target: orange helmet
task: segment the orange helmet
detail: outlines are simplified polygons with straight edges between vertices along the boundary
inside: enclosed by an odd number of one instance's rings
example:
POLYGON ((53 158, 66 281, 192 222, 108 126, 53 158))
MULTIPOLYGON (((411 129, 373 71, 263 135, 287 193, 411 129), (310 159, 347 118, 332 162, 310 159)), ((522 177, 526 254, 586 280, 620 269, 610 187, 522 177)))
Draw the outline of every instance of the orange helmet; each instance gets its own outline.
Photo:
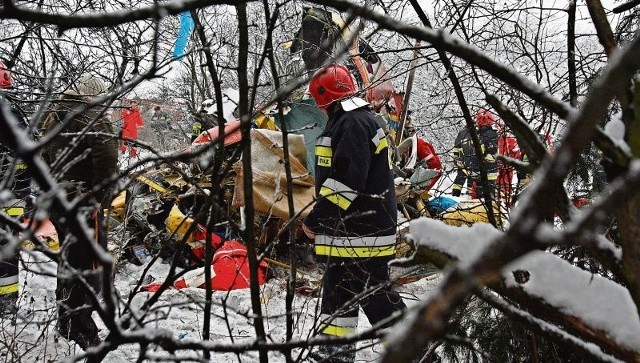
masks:
POLYGON ((495 121, 495 116, 490 111, 480 108, 482 109, 479 109, 476 115, 476 123, 478 127, 489 126, 490 126, 494 125, 495 121))
POLYGON ((0 61, 0 89, 4 89, 11 88, 12 86, 12 77, 10 72, 4 63, 0 61))
POLYGON ((320 69, 312 76, 309 86, 309 91, 315 100, 318 107, 326 110, 329 105, 334 102, 356 94, 358 91, 357 83, 354 77, 344 65, 332 64, 324 68, 320 69))

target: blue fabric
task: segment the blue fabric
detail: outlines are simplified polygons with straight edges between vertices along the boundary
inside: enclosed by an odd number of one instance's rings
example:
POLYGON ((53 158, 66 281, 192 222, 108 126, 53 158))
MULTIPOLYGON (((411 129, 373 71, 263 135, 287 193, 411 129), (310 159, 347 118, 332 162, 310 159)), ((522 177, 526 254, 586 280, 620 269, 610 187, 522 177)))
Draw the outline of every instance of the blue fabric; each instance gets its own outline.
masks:
POLYGON ((451 207, 455 206, 458 203, 454 199, 447 197, 443 196, 439 196, 432 199, 427 202, 427 206, 430 211, 434 210, 437 214, 441 213, 451 207))
POLYGON ((173 56, 175 58, 179 58, 183 57, 185 53, 185 49, 195 25, 191 15, 190 11, 185 11, 180 14, 180 26, 174 47, 173 56))
POLYGON ((399 122, 394 120, 390 117, 386 116, 384 116, 384 118, 386 122, 389 126, 389 128, 395 131, 398 131, 399 127, 399 122))

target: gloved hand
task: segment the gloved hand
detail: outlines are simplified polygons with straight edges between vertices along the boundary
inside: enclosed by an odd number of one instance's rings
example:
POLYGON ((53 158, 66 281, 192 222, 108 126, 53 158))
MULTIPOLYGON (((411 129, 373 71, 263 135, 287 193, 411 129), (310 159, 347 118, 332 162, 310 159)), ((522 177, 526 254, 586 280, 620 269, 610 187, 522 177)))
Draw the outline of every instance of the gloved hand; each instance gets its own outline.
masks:
POLYGON ((452 194, 452 196, 456 197, 460 197, 461 193, 461 189, 453 189, 452 194))

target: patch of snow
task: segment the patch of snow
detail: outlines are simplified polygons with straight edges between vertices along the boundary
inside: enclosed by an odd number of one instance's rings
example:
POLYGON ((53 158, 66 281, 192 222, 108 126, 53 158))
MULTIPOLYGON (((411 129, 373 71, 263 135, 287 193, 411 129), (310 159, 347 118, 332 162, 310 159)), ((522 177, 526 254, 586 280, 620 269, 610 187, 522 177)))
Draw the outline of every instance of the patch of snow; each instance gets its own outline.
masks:
MULTIPOLYGON (((236 109, 238 105, 239 99, 239 91, 231 88, 229 88, 222 91, 222 96, 223 102, 222 106, 224 119, 227 121, 235 120, 235 116, 233 114, 236 109)), ((215 103, 210 106, 205 108, 206 112, 213 115, 217 113, 217 104, 215 103)))
POLYGON ((597 241, 597 246, 602 249, 606 249, 610 250, 615 257, 619 260, 623 259, 622 258, 622 250, 621 248, 617 246, 605 237, 601 235, 600 235, 596 237, 597 241))
POLYGON ((454 227, 437 220, 423 217, 410 222, 410 236, 415 240, 418 245, 425 245, 444 253, 457 258, 462 261, 473 259, 479 255, 485 247, 489 245, 491 241, 499 236, 501 232, 488 223, 476 223, 470 227, 465 226, 459 227, 454 227))
MULTIPOLYGON (((41 253, 23 251, 21 255, 19 311, 15 323, 6 317, 0 317, 2 340, 11 345, 16 357, 26 362, 69 360, 83 352, 78 346, 61 338, 55 330, 56 316, 56 302, 55 293, 57 264, 41 253)), ((144 327, 129 330, 125 333, 151 337, 166 336, 175 340, 200 341, 202 337, 205 290, 197 288, 164 291, 158 302, 144 315, 144 327)), ((219 345, 244 344, 251 343, 255 338, 249 288, 230 291, 214 291, 211 315, 211 342, 219 345)), ((138 266, 122 262, 116 270, 114 284, 119 297, 119 312, 129 309, 137 316, 142 316, 141 306, 153 295, 147 292, 139 292, 131 296, 131 303, 127 305, 127 300, 137 283, 150 275, 159 281, 166 277, 170 265, 158 263, 138 266), (148 268, 147 276, 143 272, 148 268)), ((269 341, 284 342, 286 338, 285 279, 273 278, 261 286, 260 295, 265 328, 269 336, 269 341)), ((311 337, 318 320, 320 298, 297 294, 294 300, 294 339, 305 339, 311 337)), ((432 279, 424 279, 401 286, 399 290, 408 306, 416 304, 425 293, 435 290, 436 281, 432 279)), ((107 355, 104 362, 127 363, 137 360, 140 347, 136 344, 125 344, 107 355)), ((370 362, 376 360, 385 348, 377 341, 358 342, 357 362, 370 362)), ((146 353, 158 361, 167 361, 171 355, 160 347, 152 345, 146 353)), ((237 354, 213 352, 214 361, 220 363, 239 362, 237 354)), ((189 350, 178 350, 174 355, 191 361, 201 359, 200 353, 189 350)), ((259 362, 256 350, 240 354, 241 362, 259 362)), ((93 317, 101 330, 100 335, 103 339, 108 334, 108 330, 95 311, 93 317)), ((365 315, 360 313, 359 330, 367 329, 370 325, 365 315)), ((275 362, 284 361, 284 357, 278 352, 269 352, 269 360, 275 362)), ((297 349, 296 353, 308 354, 297 349)))
POLYGON ((570 264, 559 257, 542 251, 534 251, 504 267, 503 272, 507 286, 523 288, 529 294, 540 298, 559 309, 565 314, 578 317, 594 328, 605 331, 610 338, 616 341, 619 345, 632 350, 640 350, 640 321, 637 309, 627 289, 604 277, 590 273, 570 264), (524 284, 519 284, 515 281, 510 271, 523 270, 530 272, 529 281, 524 284))
MULTIPOLYGON (((501 271, 507 287, 516 287, 524 289, 529 295, 539 298, 568 315, 578 317, 592 328, 604 331, 609 337, 622 347, 636 351, 640 350, 640 320, 636 306, 626 288, 604 277, 585 271, 550 253, 539 251, 534 251, 507 265, 501 271), (530 277, 526 283, 520 284, 516 282, 512 272, 518 270, 529 271, 530 277)), ((470 227, 454 227, 432 219, 421 218, 410 222, 410 234, 417 243, 442 252, 456 258, 464 265, 476 259, 501 233, 488 224, 478 223, 470 227)), ((536 233, 552 236, 554 232, 549 229, 537 229, 536 233)))
POLYGON ((606 124, 604 128, 604 132, 614 141, 614 143, 624 151, 628 153, 631 151, 629 146, 624 139, 625 133, 625 126, 622 120, 622 113, 618 113, 613 115, 610 121, 606 124))

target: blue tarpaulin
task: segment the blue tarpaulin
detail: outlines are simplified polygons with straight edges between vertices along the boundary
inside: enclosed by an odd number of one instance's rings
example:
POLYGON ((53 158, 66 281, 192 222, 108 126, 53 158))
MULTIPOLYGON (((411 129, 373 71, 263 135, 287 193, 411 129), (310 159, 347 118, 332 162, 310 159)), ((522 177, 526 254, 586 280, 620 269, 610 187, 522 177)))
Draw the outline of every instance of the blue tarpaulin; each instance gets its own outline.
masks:
POLYGON ((455 206, 458 203, 455 199, 444 196, 439 196, 427 201, 427 205, 430 211, 435 211, 436 214, 440 214, 451 207, 455 206))

